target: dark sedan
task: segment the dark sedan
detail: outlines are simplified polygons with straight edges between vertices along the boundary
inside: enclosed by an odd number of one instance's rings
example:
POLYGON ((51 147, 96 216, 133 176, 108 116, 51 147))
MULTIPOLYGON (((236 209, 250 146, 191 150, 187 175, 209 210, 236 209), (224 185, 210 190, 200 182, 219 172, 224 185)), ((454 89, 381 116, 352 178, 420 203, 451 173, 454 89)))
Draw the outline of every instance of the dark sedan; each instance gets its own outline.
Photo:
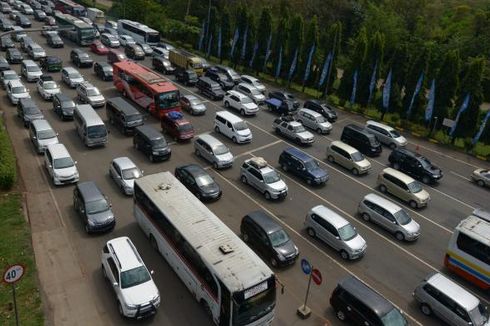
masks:
POLYGON ((112 81, 113 79, 113 67, 109 64, 105 62, 96 62, 94 65, 94 71, 97 76, 101 79, 105 81, 112 81))
POLYGON ((16 48, 8 48, 6 52, 6 57, 7 61, 11 64, 20 64, 22 61, 23 60, 23 56, 21 52, 16 48))
POLYGON ((202 201, 211 200, 216 200, 220 198, 222 194, 220 187, 215 181, 203 168, 196 164, 190 164, 188 165, 180 166, 175 169, 175 173, 176 178, 192 192, 198 199, 202 201))
POLYGON ((293 95, 285 91, 271 91, 273 92, 269 92, 269 97, 277 99, 281 101, 289 101, 293 103, 293 107, 296 109, 298 109, 300 105, 299 101, 297 101, 293 95))

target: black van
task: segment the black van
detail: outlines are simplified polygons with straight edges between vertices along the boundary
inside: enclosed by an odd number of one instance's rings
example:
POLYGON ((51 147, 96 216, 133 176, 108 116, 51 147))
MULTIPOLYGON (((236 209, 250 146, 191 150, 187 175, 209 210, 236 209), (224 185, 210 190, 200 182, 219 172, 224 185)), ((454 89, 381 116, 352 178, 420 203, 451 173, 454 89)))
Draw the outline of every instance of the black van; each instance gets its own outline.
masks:
POLYGON ((197 82, 196 86, 202 94, 214 100, 222 100, 224 97, 225 93, 218 83, 214 81, 207 77, 200 77, 197 82))
POLYGON ((442 178, 443 174, 441 169, 433 164, 425 157, 417 153, 404 148, 395 148, 391 153, 388 159, 392 167, 405 173, 417 179, 422 180, 423 183, 428 184, 437 182, 442 178))
POLYGON ((354 276, 348 276, 339 282, 332 294, 330 299, 330 303, 334 310, 338 319, 342 321, 348 321, 350 325, 408 325, 407 321, 401 312, 389 301, 354 276))
POLYGON ((187 69, 177 68, 174 73, 177 80, 178 81, 188 86, 192 86, 196 84, 198 80, 198 77, 195 71, 191 69, 187 69))
POLYGON ((325 184, 329 177, 327 172, 321 168, 320 168, 318 163, 310 156, 302 151, 298 149, 293 147, 289 147, 284 150, 281 154, 279 158, 279 164, 284 171, 288 171, 296 175, 310 184, 320 185, 325 184))
POLYGON ((63 120, 71 120, 73 119, 73 115, 75 108, 75 103, 72 99, 72 98, 62 93, 58 93, 53 95, 52 102, 53 109, 56 114, 63 120))
POLYGON ((341 141, 350 145, 354 147, 364 154, 370 156, 377 156, 381 154, 382 150, 381 144, 377 139, 375 135, 371 134, 362 127, 354 124, 347 124, 343 129, 341 137, 341 141))
POLYGON ((114 125, 124 134, 132 134, 135 127, 140 126, 144 124, 143 119, 143 115, 133 106, 121 97, 115 97, 107 100, 106 103, 106 111, 108 119, 110 124, 114 125))
POLYGON ((168 160, 171 155, 171 150, 163 135, 156 129, 150 126, 145 125, 139 126, 134 129, 133 145, 136 150, 139 150, 149 157, 150 161, 153 162, 161 160, 168 160))
POLYGON ((250 246, 271 263, 272 267, 284 266, 289 265, 294 263, 300 252, 297 247, 284 230, 274 219, 262 211, 255 211, 248 214, 242 219, 240 229, 243 240, 250 246))

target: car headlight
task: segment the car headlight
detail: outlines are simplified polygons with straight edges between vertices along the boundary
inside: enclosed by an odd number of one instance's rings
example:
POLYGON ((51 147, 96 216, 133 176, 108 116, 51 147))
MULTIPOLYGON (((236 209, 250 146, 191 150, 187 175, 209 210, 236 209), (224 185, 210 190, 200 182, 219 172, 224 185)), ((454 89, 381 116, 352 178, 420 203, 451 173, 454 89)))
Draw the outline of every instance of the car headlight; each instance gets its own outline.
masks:
POLYGON ((96 225, 94 224, 96 223, 92 220, 89 219, 87 220, 89 225, 92 226, 96 225))
POLYGON ((125 307, 129 310, 133 310, 137 308, 137 305, 129 304, 125 303, 125 307))

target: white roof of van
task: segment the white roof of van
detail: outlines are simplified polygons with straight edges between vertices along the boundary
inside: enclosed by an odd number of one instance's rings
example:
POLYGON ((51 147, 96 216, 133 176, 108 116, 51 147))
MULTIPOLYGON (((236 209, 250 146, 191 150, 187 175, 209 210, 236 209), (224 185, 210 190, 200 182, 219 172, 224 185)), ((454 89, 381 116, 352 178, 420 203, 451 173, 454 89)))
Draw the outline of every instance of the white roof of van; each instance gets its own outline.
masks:
POLYGON ((333 226, 337 228, 337 229, 349 224, 349 222, 338 214, 332 210, 328 208, 323 205, 317 205, 311 209, 312 212, 330 222, 333 226))
POLYGON ((453 281, 446 277, 440 273, 436 273, 427 280, 427 282, 446 295, 451 298, 462 307, 469 311, 475 308, 480 302, 475 296, 470 293, 453 281))

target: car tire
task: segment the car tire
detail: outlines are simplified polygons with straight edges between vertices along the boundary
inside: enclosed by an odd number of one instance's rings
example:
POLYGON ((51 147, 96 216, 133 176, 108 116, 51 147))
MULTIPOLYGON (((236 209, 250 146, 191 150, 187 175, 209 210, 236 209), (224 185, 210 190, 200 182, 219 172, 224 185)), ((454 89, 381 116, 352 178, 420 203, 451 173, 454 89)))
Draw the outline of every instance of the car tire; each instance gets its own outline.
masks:
POLYGON ((244 242, 248 242, 249 241, 249 237, 247 233, 242 233, 242 235, 244 242))
POLYGON ((409 204, 412 209, 414 209, 418 208, 418 204, 413 200, 411 200, 410 199, 409 204))
POLYGON ((379 186, 379 188, 382 193, 386 193, 387 191, 387 190, 386 186, 382 184, 382 185, 379 186))
POLYGON ((389 146, 390 149, 393 150, 397 147, 395 143, 390 143, 389 146))
POLYGON ((420 309, 423 314, 427 316, 430 316, 432 314, 432 310, 427 304, 423 303, 420 305, 420 309))
POLYGON ((346 316, 344 312, 342 310, 338 310, 337 312, 336 310, 336 316, 340 321, 344 321, 346 320, 346 316))
POLYGON ((400 165, 397 163, 393 163, 393 167, 395 170, 399 170, 400 169, 400 165))
POLYGON ((214 129, 217 134, 220 134, 220 130, 218 126, 217 125, 214 129))
POLYGON ((483 180, 478 180, 477 183, 478 186, 483 187, 485 186, 485 184, 483 180))
POLYGON ((341 250, 340 253, 341 258, 345 260, 349 260, 349 255, 345 250, 341 250))
POLYGON ((139 146, 137 142, 134 142, 133 144, 135 149, 138 150, 139 150, 139 146))
POLYGON ((352 172, 355 176, 358 176, 359 174, 359 170, 356 168, 354 168, 353 167, 352 172))
POLYGON ((330 154, 327 158, 327 159, 330 163, 334 163, 335 161, 334 157, 331 155, 330 154))
POLYGON ((273 257, 274 258, 271 258, 270 262, 272 266, 272 267, 277 268, 279 265, 277 260, 273 257))
POLYGON ((240 113, 242 116, 245 116, 245 112, 243 108, 242 110, 241 108, 240 113))
POLYGON ((213 168, 217 170, 219 169, 217 162, 213 162, 213 168))
POLYGON ((155 161, 154 162, 154 158, 153 154, 150 154, 149 156, 150 162, 154 163, 155 161))
POLYGON ((197 157, 201 157, 201 154, 199 150, 197 149, 195 150, 195 154, 197 157))
POLYGON ((102 272, 105 279, 108 279, 106 271, 103 265, 101 265, 102 272))
POLYGON ((422 178, 422 182, 425 184, 429 184, 430 182, 430 178, 427 176, 425 176, 422 178))
POLYGON ((240 179, 241 179, 242 183, 247 184, 248 184, 248 180, 247 180, 246 176, 242 175, 240 179))
POLYGON ((307 232, 310 237, 314 238, 316 237, 316 233, 314 229, 310 227, 308 229, 307 227, 307 232))
POLYGON ((87 234, 90 234, 90 230, 87 222, 85 225, 85 230, 87 234))
POLYGON ((297 138, 295 139, 296 143, 301 144, 301 142, 300 138, 297 138))
POLYGON ((288 170, 288 168, 286 164, 282 164, 281 167, 286 173, 288 170))
POLYGON ((233 136, 232 139, 233 142, 236 143, 237 143, 237 141, 236 137, 233 136))
POLYGON ((362 213, 361 218, 362 216, 362 218, 365 222, 369 222, 370 221, 370 217, 369 214, 365 213, 362 213))
POLYGON ((311 178, 307 178, 306 181, 307 184, 311 186, 313 183, 312 179, 311 178))
POLYGON ((264 191, 264 196, 266 200, 271 200, 272 198, 269 192, 267 190, 265 193, 264 191))
POLYGON ((119 313, 123 319, 124 317, 125 319, 124 311, 123 311, 121 303, 118 301, 117 300, 118 309, 119 313))
POLYGON ((404 235, 403 234, 403 233, 398 231, 398 232, 395 233, 395 238, 399 241, 404 241, 405 239, 404 235))
POLYGON ((229 108, 229 103, 230 102, 226 101, 225 101, 224 105, 225 103, 225 108, 229 108))
POLYGON ((322 130, 320 129, 322 128, 317 128, 316 131, 318 134, 323 134, 322 130))

